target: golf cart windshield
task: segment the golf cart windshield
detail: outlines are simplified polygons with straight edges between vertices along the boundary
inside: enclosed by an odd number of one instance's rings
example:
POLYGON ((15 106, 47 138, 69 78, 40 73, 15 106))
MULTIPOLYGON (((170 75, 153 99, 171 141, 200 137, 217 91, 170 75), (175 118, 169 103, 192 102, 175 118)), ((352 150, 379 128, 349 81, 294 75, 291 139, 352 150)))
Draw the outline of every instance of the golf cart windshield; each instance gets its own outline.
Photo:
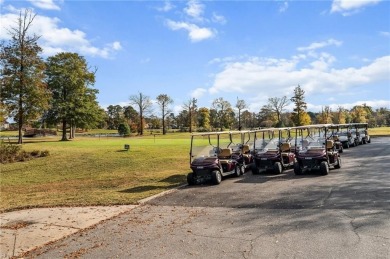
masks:
POLYGON ((230 138, 227 134, 210 133, 212 134, 196 134, 192 135, 191 142, 191 149, 190 153, 191 157, 191 161, 194 159, 201 157, 217 157, 218 153, 219 153, 221 148, 227 148, 230 143, 230 138))
POLYGON ((275 138, 276 139, 259 139, 255 141, 255 148, 257 153, 263 153, 269 151, 277 151, 278 149, 279 140, 275 138))

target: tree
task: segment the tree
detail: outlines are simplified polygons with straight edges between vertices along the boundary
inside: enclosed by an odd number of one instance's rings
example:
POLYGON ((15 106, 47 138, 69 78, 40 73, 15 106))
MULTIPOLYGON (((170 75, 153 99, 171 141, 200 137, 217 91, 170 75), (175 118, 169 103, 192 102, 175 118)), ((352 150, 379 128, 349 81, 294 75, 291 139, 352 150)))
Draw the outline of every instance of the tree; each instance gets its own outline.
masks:
POLYGON ((370 118, 373 112, 372 107, 368 106, 364 103, 363 105, 358 105, 354 106, 351 110, 352 121, 356 123, 366 123, 370 118))
POLYGON ((96 101, 96 96, 98 90, 87 87, 95 83, 95 72, 90 72, 86 60, 81 56, 76 53, 63 52, 48 58, 46 74, 48 86, 52 93, 51 106, 49 113, 50 120, 62 123, 62 141, 68 140, 66 133, 68 124, 71 130, 71 138, 73 138, 72 133, 78 124, 84 124, 87 119, 94 113, 99 113, 99 108, 96 101))
POLYGON ((282 114, 286 106, 290 105, 286 96, 284 96, 280 98, 276 97, 270 98, 268 100, 268 109, 276 114, 277 121, 277 125, 278 127, 282 127, 283 125, 282 118, 282 114))
POLYGON ((128 126, 129 125, 132 132, 138 132, 139 119, 139 115, 137 111, 131 106, 130 105, 128 106, 123 107, 123 113, 124 117, 127 121, 128 126))
POLYGON ((131 132, 130 129, 129 125, 126 123, 120 123, 118 127, 118 133, 122 136, 129 136, 131 132))
POLYGON ((351 110, 352 122, 357 123, 366 123, 367 121, 368 112, 366 108, 362 105, 356 105, 358 106, 354 106, 351 110))
POLYGON ((227 101, 226 101, 222 97, 215 99, 212 104, 213 108, 217 111, 217 115, 219 119, 220 127, 220 129, 222 132, 224 125, 225 127, 228 123, 229 117, 229 112, 231 108, 231 104, 227 101))
POLYGON ((181 131, 185 131, 185 127, 187 126, 188 122, 188 110, 184 109, 176 116, 176 121, 177 125, 180 129, 181 131))
POLYGON ((210 128, 210 113, 208 108, 202 107, 203 108, 199 108, 198 113, 198 126, 204 130, 207 130, 207 132, 210 128))
POLYGON ((188 118, 189 132, 192 132, 193 130, 192 125, 193 127, 193 122, 195 115, 197 107, 197 99, 195 98, 193 98, 184 103, 183 108, 188 111, 188 118))
POLYGON ((258 115, 260 122, 260 126, 263 127, 271 127, 277 124, 277 117, 272 108, 270 105, 264 105, 261 109, 258 115))
POLYGON ((245 100, 242 100, 237 98, 237 102, 235 107, 238 109, 238 129, 240 130, 242 129, 241 120, 241 111, 246 108, 247 108, 247 106, 245 102, 245 100))
POLYGON ((108 128, 111 129, 118 129, 118 127, 124 120, 124 110, 122 106, 118 105, 110 105, 107 107, 108 123, 108 128))
POLYGON ((75 114, 71 120, 71 134, 72 132, 71 138, 74 138, 75 132, 76 127, 84 129, 88 129, 97 128, 104 122, 105 117, 105 113, 104 109, 99 106, 96 95, 97 95, 98 91, 97 89, 86 88, 84 94, 80 96, 80 102, 83 104, 75 110, 75 114))
POLYGON ((247 110, 246 110, 242 112, 241 117, 241 125, 243 125, 243 128, 253 128, 252 124, 253 122, 253 114, 247 110))
POLYGON ((322 110, 321 113, 319 113, 317 117, 318 123, 323 124, 329 124, 333 123, 332 118, 333 117, 332 114, 331 108, 329 106, 325 106, 322 110))
POLYGON ((345 124, 346 122, 346 116, 347 118, 346 113, 347 113, 346 109, 345 109, 341 106, 340 105, 337 109, 337 113, 336 111, 333 116, 334 120, 335 123, 340 124, 345 124))
POLYGON ((307 117, 310 119, 306 112, 307 106, 304 96, 305 91, 298 85, 294 90, 294 95, 290 100, 295 104, 295 108, 293 110, 292 115, 292 119, 294 123, 296 126, 300 126, 305 125, 304 123, 308 121, 307 117))
POLYGON ((161 110, 162 118, 163 135, 167 134, 166 133, 165 120, 166 115, 167 115, 171 112, 168 108, 168 105, 173 103, 173 101, 168 95, 164 94, 161 94, 157 96, 157 102, 161 110))
POLYGON ((16 26, 10 28, 9 32, 11 39, 8 45, 2 42, 0 48, 1 76, 0 80, 1 94, 2 101, 6 107, 9 114, 18 124, 18 143, 23 144, 22 131, 23 125, 30 119, 35 119, 41 115, 48 106, 50 95, 44 82, 44 76, 45 64, 39 55, 42 51, 41 47, 37 43, 39 36, 35 35, 31 36, 28 34, 35 17, 30 10, 26 10, 23 15, 20 13, 16 26))
POLYGON ((130 103, 137 106, 138 107, 139 117, 139 121, 140 125, 139 130, 140 135, 143 135, 144 131, 144 115, 150 112, 152 105, 152 103, 149 97, 140 92, 136 95, 134 95, 130 96, 130 103))

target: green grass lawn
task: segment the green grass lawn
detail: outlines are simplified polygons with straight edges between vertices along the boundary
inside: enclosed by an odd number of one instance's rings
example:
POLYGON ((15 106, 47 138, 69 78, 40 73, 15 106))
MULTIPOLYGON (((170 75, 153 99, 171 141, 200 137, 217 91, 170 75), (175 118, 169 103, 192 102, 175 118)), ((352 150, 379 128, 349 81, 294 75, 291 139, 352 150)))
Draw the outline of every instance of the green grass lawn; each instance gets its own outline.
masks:
POLYGON ((186 182, 186 175, 189 171, 189 157, 190 139, 189 134, 177 134, 170 136, 152 136, 125 138, 95 138, 79 137, 74 140, 65 142, 58 141, 60 137, 24 139, 23 149, 27 151, 38 150, 49 150, 50 156, 31 160, 26 162, 20 162, 9 164, 1 164, 1 194, 0 211, 31 207, 103 205, 116 204, 134 204, 141 199, 182 184, 186 182), (124 151, 124 143, 130 145, 130 151, 124 151))

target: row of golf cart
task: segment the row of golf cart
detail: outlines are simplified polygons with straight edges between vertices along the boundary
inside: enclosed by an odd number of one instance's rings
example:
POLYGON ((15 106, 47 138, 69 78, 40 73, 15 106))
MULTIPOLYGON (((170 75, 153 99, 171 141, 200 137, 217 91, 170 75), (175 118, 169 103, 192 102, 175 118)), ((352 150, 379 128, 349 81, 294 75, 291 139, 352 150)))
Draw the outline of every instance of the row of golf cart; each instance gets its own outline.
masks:
POLYGON ((191 135, 190 166, 192 171, 187 176, 188 185, 194 185, 209 181, 215 184, 220 184, 224 177, 231 175, 238 177, 250 169, 254 175, 269 171, 278 175, 287 169, 293 168, 296 175, 300 175, 314 170, 323 175, 328 175, 330 168, 338 169, 342 166, 340 154, 346 149, 361 144, 371 143, 370 137, 367 130, 368 126, 366 123, 351 123, 349 124, 322 124, 285 128, 270 128, 240 131, 197 133, 191 135))

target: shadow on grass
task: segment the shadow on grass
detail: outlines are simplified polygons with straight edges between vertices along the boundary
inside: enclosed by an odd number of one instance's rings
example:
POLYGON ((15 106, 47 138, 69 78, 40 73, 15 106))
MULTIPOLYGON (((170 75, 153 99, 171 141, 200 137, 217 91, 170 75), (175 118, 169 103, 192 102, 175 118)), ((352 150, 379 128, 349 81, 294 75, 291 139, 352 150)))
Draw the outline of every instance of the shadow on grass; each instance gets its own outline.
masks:
POLYGON ((176 175, 172 175, 166 178, 159 181, 160 182, 169 183, 177 185, 185 181, 186 177, 185 175, 177 174, 176 175))
POLYGON ((119 191, 119 192, 124 193, 139 193, 151 191, 156 190, 160 190, 162 191, 170 189, 178 186, 184 182, 185 181, 185 177, 186 176, 177 174, 178 175, 173 175, 159 181, 157 182, 162 183, 169 183, 169 185, 157 186, 159 185, 147 185, 139 186, 119 191))
POLYGON ((146 185, 144 186, 139 186, 123 190, 119 191, 121 193, 138 193, 147 192, 155 190, 160 190, 162 191, 167 190, 171 188, 176 187, 177 185, 159 186, 146 185))

